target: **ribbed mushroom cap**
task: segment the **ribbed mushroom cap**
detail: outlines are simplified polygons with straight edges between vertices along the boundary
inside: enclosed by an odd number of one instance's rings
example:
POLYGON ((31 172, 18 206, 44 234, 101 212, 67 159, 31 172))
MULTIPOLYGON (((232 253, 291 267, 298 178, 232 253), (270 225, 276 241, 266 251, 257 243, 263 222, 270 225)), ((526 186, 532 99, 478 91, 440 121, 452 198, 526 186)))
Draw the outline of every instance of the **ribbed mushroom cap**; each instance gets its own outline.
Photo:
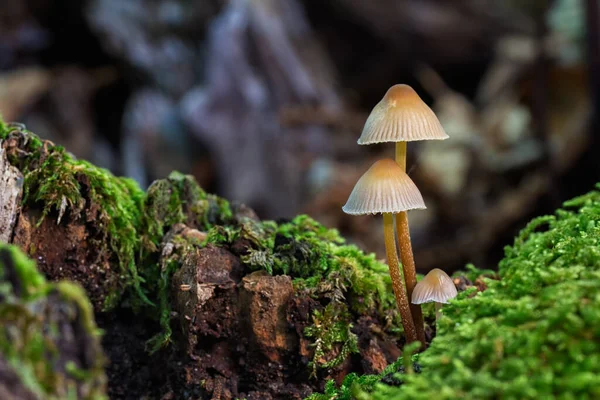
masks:
POLYGON ((453 281, 444 271, 436 268, 430 271, 422 280, 418 282, 413 291, 411 300, 413 304, 420 304, 430 302, 446 303, 451 299, 457 297, 457 291, 453 281))
POLYGON ((397 213, 413 209, 426 209, 421 193, 415 184, 396 162, 390 159, 376 161, 364 175, 359 179, 349 197, 348 201, 342 208, 345 213, 355 215, 385 213, 397 213))
POLYGON ((383 142, 416 141, 421 140, 442 140, 448 137, 435 114, 422 100, 419 96, 409 85, 398 84, 391 87, 380 102, 374 107, 366 122, 357 144, 373 144, 383 142))

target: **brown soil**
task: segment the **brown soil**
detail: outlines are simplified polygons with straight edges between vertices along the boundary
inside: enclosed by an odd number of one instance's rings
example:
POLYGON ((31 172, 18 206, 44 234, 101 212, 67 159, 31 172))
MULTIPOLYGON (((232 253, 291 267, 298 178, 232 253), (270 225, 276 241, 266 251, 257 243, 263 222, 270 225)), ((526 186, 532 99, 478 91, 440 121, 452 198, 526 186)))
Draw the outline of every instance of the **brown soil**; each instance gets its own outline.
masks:
POLYGON ((28 253, 36 262, 39 270, 49 279, 55 281, 66 279, 78 282, 83 286, 96 311, 101 311, 108 291, 117 289, 119 276, 111 267, 110 253, 99 251, 99 240, 96 236, 92 217, 89 223, 80 219, 71 221, 67 215, 63 218, 67 220, 57 225, 55 218, 47 217, 37 226, 41 214, 35 210, 24 208, 17 221, 13 242, 28 253))
POLYGON ((166 355, 161 353, 154 356, 149 355, 145 348, 145 343, 158 328, 156 324, 128 312, 123 311, 115 313, 97 315, 96 320, 98 325, 104 332, 102 340, 102 345, 108 359, 108 365, 106 370, 109 383, 108 388, 109 399, 137 400, 149 395, 153 398, 160 398, 159 394, 168 381, 166 355))

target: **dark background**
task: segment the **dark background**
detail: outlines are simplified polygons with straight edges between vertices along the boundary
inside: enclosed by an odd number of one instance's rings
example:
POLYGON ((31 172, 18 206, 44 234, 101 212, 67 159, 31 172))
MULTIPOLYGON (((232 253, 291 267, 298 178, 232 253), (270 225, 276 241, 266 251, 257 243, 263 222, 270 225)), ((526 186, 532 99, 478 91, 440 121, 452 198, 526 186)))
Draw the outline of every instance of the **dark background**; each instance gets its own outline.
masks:
POLYGON ((526 1, 360 0, 88 0, 3 0, 0 6, 0 110, 5 120, 24 122, 30 130, 115 173, 133 177, 144 187, 175 169, 195 175, 205 189, 252 206, 262 218, 284 218, 306 212, 328 226, 337 228, 352 242, 383 257, 381 218, 345 216, 340 210, 358 177, 377 159, 394 155, 393 145, 356 146, 366 116, 392 84, 409 83, 436 112, 451 138, 444 142, 410 143, 408 169, 425 197, 429 210, 411 212, 410 219, 418 269, 422 271, 437 267, 450 271, 472 261, 481 267, 493 267, 502 256, 502 249, 530 217, 550 212, 568 198, 589 191, 600 178, 596 127, 598 75, 598 10, 595 0, 526 1))

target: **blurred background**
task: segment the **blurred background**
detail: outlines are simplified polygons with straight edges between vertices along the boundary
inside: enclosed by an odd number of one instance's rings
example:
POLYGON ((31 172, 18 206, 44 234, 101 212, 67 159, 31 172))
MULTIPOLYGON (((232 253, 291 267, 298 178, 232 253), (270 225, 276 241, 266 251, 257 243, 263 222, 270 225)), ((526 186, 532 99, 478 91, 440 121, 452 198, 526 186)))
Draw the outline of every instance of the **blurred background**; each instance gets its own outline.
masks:
POLYGON ((252 206, 262 218, 279 219, 306 212, 329 227, 337 227, 350 241, 383 257, 381 217, 349 217, 340 211, 356 181, 376 159, 394 156, 393 145, 358 146, 356 142, 368 113, 394 83, 411 84, 438 115, 451 138, 443 142, 409 143, 409 173, 423 193, 429 209, 409 213, 417 266, 422 272, 437 267, 452 271, 471 261, 482 267, 494 267, 514 235, 530 217, 550 212, 568 198, 589 191, 600 178, 600 154, 597 123, 600 72, 599 11, 595 0, 377 0, 2 0, 0 7, 0 112, 7 121, 22 121, 31 130, 71 151, 76 156, 137 180, 143 187, 175 170, 193 174, 206 190, 252 206))

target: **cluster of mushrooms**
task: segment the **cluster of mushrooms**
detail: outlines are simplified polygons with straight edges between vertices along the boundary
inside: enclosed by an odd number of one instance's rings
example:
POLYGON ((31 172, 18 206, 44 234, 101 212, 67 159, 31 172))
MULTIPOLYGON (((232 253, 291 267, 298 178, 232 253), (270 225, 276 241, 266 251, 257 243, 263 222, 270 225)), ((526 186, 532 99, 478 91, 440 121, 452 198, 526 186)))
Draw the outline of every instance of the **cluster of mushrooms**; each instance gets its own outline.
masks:
POLYGON ((406 156, 407 142, 421 140, 443 140, 449 138, 433 111, 426 105, 415 91, 409 85, 399 84, 391 87, 380 102, 373 109, 366 122, 357 144, 364 145, 393 141, 396 145, 395 160, 389 159, 379 160, 359 179, 343 208, 344 212, 352 215, 383 214, 385 247, 391 280, 396 300, 400 313, 407 343, 418 341, 425 347, 426 341, 421 304, 433 301, 436 305, 436 316, 439 316, 439 306, 457 295, 454 283, 446 273, 439 269, 433 269, 418 284, 410 237, 407 210, 426 209, 421 193, 406 172, 406 156), (400 273, 394 228, 394 218, 395 223, 405 284, 400 273))

